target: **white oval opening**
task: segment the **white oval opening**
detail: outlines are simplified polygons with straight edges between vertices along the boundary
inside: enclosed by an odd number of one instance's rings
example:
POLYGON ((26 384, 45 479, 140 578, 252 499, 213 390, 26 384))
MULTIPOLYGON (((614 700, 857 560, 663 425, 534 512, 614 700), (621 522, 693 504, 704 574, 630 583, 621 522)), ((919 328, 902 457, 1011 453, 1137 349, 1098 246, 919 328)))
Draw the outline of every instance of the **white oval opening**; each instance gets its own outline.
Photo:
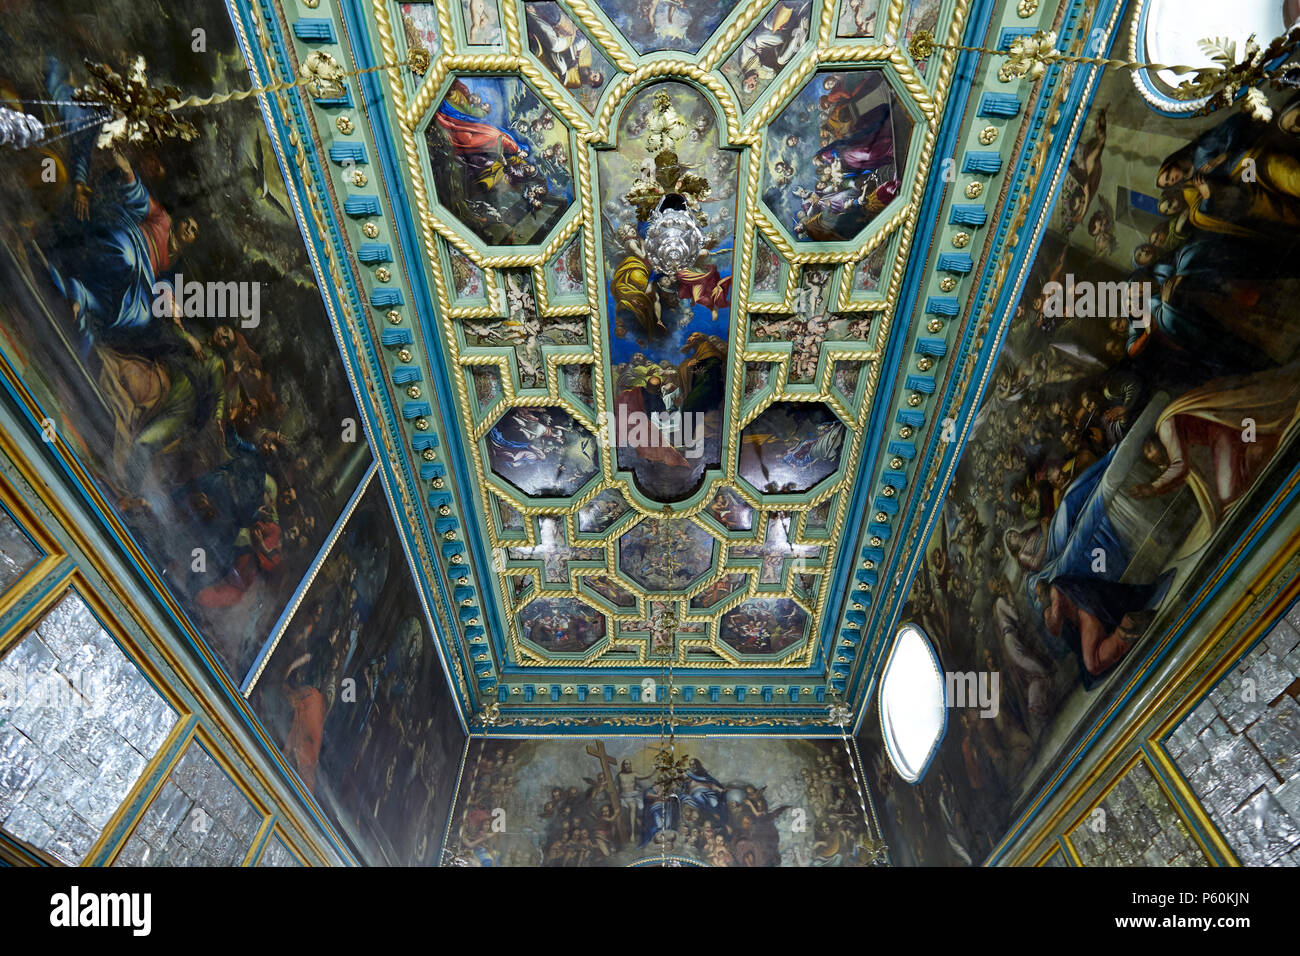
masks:
MULTIPOLYGON (((1142 28, 1141 56, 1148 62, 1201 68, 1216 65, 1211 55, 1201 48, 1200 41, 1217 38, 1235 42, 1238 61, 1243 57, 1246 40, 1253 34, 1262 47, 1283 33, 1296 18, 1298 5, 1292 0, 1236 0, 1228 4, 1220 0, 1149 0, 1142 28)), ((1179 74, 1167 69, 1146 74, 1160 92, 1171 94, 1183 82, 1192 78, 1192 74, 1179 74)))
POLYGON ((896 770, 904 780, 915 784, 923 775, 942 738, 946 722, 946 708, 944 679, 938 659, 928 639, 914 626, 909 624, 900 629, 885 665, 880 684, 880 717, 887 753, 896 770))

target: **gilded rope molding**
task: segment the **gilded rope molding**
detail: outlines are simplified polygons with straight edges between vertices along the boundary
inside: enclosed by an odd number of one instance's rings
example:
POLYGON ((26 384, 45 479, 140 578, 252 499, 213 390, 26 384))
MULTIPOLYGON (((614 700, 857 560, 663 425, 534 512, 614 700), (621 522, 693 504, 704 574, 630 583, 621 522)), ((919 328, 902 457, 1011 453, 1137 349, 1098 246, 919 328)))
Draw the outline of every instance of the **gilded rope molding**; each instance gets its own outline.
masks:
POLYGON ((622 42, 606 24, 602 15, 593 10, 584 0, 574 0, 569 5, 574 17, 590 37, 595 40, 612 63, 622 72, 629 73, 636 69, 637 63, 624 46, 622 42))
POLYGON ((890 4, 887 19, 884 25, 884 33, 887 38, 897 40, 904 10, 910 0, 893 0, 890 4))
MULTIPOLYGON (((321 198, 315 186, 311 168, 296 131, 291 125, 287 147, 281 150, 287 158, 291 153, 307 198, 307 208, 320 235, 328 234, 321 198)), ((355 354, 363 355, 367 352, 359 330, 364 318, 353 315, 345 298, 340 300, 341 316, 340 327, 349 334, 355 354)), ((429 607, 422 589, 416 590, 428 620, 439 622, 445 634, 454 635, 458 632, 451 622, 452 616, 444 605, 438 592, 433 590, 437 614, 429 607)), ((400 501, 409 523, 418 527, 416 506, 399 470, 394 470, 395 495, 389 495, 400 501)), ((329 244, 322 244, 321 251, 325 269, 336 288, 346 288, 342 271, 329 244)), ((268 62, 275 62, 274 52, 270 46, 269 33, 262 23, 256 4, 250 8, 254 27, 268 62)), ((470 700, 470 686, 458 656, 454 652, 449 656, 453 678, 463 699, 470 700)), ((372 379, 367 366, 362 366, 360 383, 371 397, 372 407, 379 407, 378 397, 380 386, 372 379)), ((393 437, 386 429, 380 428, 378 436, 391 460, 400 460, 401 451, 393 445, 393 437)), ((418 559, 427 569, 433 567, 423 539, 416 535, 415 540, 418 559)), ((389 25, 386 18, 377 18, 377 28, 382 32, 389 25)), ((349 380, 355 389, 358 385, 352 370, 345 364, 349 380)), ((304 112, 312 121, 316 116, 310 108, 304 112)), ((351 276, 356 287, 360 288, 359 276, 351 276)), ((387 59, 396 61, 395 48, 387 59)), ((393 40, 390 27, 389 44, 393 40)))
POLYGON ((838 0, 823 0, 822 7, 822 14, 817 33, 817 46, 823 48, 829 45, 836 34, 835 23, 838 10, 838 0))
MULTIPOLYGON (((1012 233, 1007 240, 1007 251, 1001 255, 992 274, 988 294, 980 315, 976 319, 976 338, 962 368, 958 370, 957 395, 969 394, 971 379, 978 364, 980 351, 994 318, 998 292, 1003 288, 1013 262, 1019 234, 1027 224, 1028 206, 1022 204, 1013 221, 1012 233)), ((1028 175, 1021 181, 1025 192, 1032 193, 1043 173, 1047 152, 1053 141, 1054 122, 1048 132, 1039 142, 1032 157, 1027 164, 1028 175)), ((946 487, 958 462, 956 456, 945 470, 942 460, 936 460, 928 466, 920 492, 920 500, 928 499, 933 493, 936 484, 942 482, 946 487)), ((1061 105, 1069 88, 1074 66, 1063 67, 1062 79, 1057 85, 1046 111, 1058 119, 1061 105)), ((920 524, 913 524, 902 553, 911 553, 922 530, 920 524)), ((975 390, 982 391, 997 364, 991 361, 984 370, 975 390)), ((1081 111, 1075 118, 1067 137, 1075 137, 1087 114, 1081 111)), ((965 441, 974 420, 968 419, 963 425, 957 443, 965 441)), ((1044 208, 1034 229, 1040 229, 1049 212, 1044 208)), ((894 595, 890 606, 895 605, 906 595, 894 595)), ((1063 171, 1063 165, 1054 176, 1054 182, 1058 182, 1063 171)), ((1085 34, 1079 42, 1086 42, 1089 35, 1085 34)), ((1033 263, 1026 262, 1026 269, 1033 263)))
MULTIPOLYGON (((794 594, 788 567, 781 592, 822 620, 832 599, 826 568, 834 561, 847 517, 846 487, 854 478, 865 437, 860 433, 877 394, 884 350, 913 237, 924 183, 931 166, 943 100, 952 77, 956 54, 944 53, 931 90, 894 44, 855 45, 834 37, 835 4, 823 4, 814 47, 770 87, 744 125, 730 84, 715 73, 735 45, 763 16, 758 6, 738 12, 698 62, 669 58, 640 62, 605 24, 602 13, 576 0, 570 11, 623 74, 610 81, 592 118, 528 54, 518 6, 505 3, 501 20, 506 52, 472 53, 454 48, 452 3, 438 0, 438 20, 446 40, 422 84, 407 101, 398 68, 384 71, 398 116, 410 190, 428 260, 442 333, 452 360, 455 402, 473 440, 468 451, 485 513, 494 513, 498 496, 526 517, 524 542, 534 542, 537 516, 562 516, 572 545, 587 540, 576 534, 574 511, 604 490, 628 487, 610 454, 601 454, 600 481, 564 509, 515 502, 510 491, 494 487, 478 446, 493 417, 509 407, 559 406, 590 431, 599 428, 590 408, 572 401, 562 387, 561 365, 588 365, 591 371, 594 408, 607 408, 609 385, 603 355, 603 291, 596 279, 601 273, 592 145, 608 143, 623 105, 640 87, 653 80, 676 79, 706 90, 721 110, 727 145, 747 148, 741 240, 734 275, 751 275, 759 234, 788 265, 782 300, 753 303, 756 314, 788 311, 799 291, 803 266, 834 266, 839 283, 834 309, 879 313, 873 340, 824 342, 814 383, 790 384, 790 347, 764 349, 765 343, 749 343, 748 282, 737 283, 733 299, 736 345, 732 350, 730 401, 734 419, 724 446, 721 472, 707 482, 694 504, 673 512, 673 517, 691 519, 703 511, 716 485, 725 482, 738 489, 739 430, 777 401, 822 401, 851 426, 845 468, 835 483, 811 500, 780 510, 804 516, 791 540, 824 547, 824 560, 814 572, 815 600, 794 594), (926 128, 918 144, 913 195, 852 250, 826 251, 791 242, 760 203, 764 131, 783 105, 820 68, 884 65, 914 104, 926 128), (561 222, 538 252, 499 254, 487 252, 454 221, 435 217, 420 129, 453 73, 511 73, 523 76, 571 130, 578 143, 573 162, 578 208, 561 222), (503 269, 531 269, 540 316, 589 316, 586 342, 557 348, 545 356, 545 393, 519 393, 507 354, 487 355, 463 344, 460 320, 497 318, 503 269), (547 268, 570 242, 581 237, 587 302, 551 304, 547 268), (488 304, 453 305, 440 247, 444 243, 482 268, 488 304), (856 265, 884 245, 897 243, 890 272, 865 303, 853 299, 852 280, 856 265), (494 366, 502 373, 502 395, 478 421, 466 368, 494 366), (744 407, 745 366, 754 361, 771 362, 771 377, 759 399, 744 407), (861 362, 858 384, 849 395, 833 386, 838 362, 861 362), (827 501, 832 502, 826 526, 804 540, 806 514, 827 501)), ((571 568, 564 590, 546 585, 538 568, 520 567, 510 573, 534 578, 526 596, 579 596, 598 603, 612 621, 642 620, 658 596, 621 581, 637 602, 634 609, 611 610, 579 586, 598 569, 571 568)), ((726 548, 714 572, 700 581, 699 591, 728 574, 745 574, 748 583, 707 612, 682 616, 704 623, 758 591, 757 568, 728 563, 726 548)), ((394 61, 398 45, 386 0, 372 0, 385 60, 394 61)), ((508 639, 515 659, 547 663, 547 658, 521 643, 513 618, 508 639)), ((624 493, 634 515, 615 524, 624 528, 639 515, 660 518, 659 511, 624 493)), ((648 647, 645 639, 610 639, 601 655, 648 647)), ((795 657, 811 661, 815 642, 777 661, 743 662, 755 666, 786 666, 795 657)), ((493 549, 521 544, 488 522, 486 532, 493 549)), ((889 6, 886 35, 896 36, 902 15, 901 1, 889 6)), ((959 38, 969 0, 962 0, 953 15, 949 33, 959 38)), ((691 661, 691 666, 729 666, 724 644, 714 643, 719 663, 691 661)), ((755 500, 746 502, 755 509, 755 529, 765 528, 767 515, 755 500)), ((497 576, 502 605, 514 606, 503 575, 497 576)), ((684 647, 695 639, 678 639, 678 661, 685 664, 684 647)), ((715 528, 701 520, 698 526, 718 538, 715 528)), ((608 554, 605 571, 612 574, 616 561, 608 554)), ((670 600, 688 604, 689 595, 670 600)))

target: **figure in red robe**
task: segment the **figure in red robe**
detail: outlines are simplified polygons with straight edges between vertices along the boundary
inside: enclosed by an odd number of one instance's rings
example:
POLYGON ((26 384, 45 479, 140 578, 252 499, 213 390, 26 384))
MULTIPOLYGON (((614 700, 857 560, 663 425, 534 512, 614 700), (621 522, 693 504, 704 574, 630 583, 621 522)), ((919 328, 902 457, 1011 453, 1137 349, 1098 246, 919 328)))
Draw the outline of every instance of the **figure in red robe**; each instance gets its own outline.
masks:
POLYGON ((305 653, 291 664, 285 676, 282 688, 285 698, 293 709, 293 720, 287 737, 285 750, 308 790, 314 792, 315 779, 323 740, 323 730, 327 709, 325 699, 320 690, 306 683, 296 683, 291 678, 296 670, 311 660, 311 654, 305 653))
POLYGON ((712 320, 716 321, 719 316, 719 310, 729 307, 732 276, 721 277, 718 268, 715 264, 710 264, 707 270, 682 270, 677 273, 677 294, 679 298, 689 300, 694 304, 703 306, 710 310, 712 320))

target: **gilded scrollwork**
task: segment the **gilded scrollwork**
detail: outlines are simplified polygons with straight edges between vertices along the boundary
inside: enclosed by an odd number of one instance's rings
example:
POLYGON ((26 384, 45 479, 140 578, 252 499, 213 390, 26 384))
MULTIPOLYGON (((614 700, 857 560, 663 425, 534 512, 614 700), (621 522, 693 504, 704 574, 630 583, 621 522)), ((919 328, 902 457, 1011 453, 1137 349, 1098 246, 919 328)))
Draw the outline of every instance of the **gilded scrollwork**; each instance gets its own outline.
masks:
MULTIPOLYGON (((745 469, 793 468, 830 452, 857 463, 877 384, 955 57, 945 52, 924 78, 899 44, 900 14, 892 6, 879 39, 832 45, 833 15, 824 9, 805 51, 783 68, 744 114, 723 65, 739 42, 762 28, 777 33, 788 20, 753 11, 730 21, 699 60, 640 54, 595 8, 574 0, 566 18, 529 16, 528 6, 502 5, 502 42, 491 51, 460 44, 449 23, 462 13, 445 1, 437 4, 442 39, 413 95, 388 75, 412 199, 423 237, 459 416, 470 440, 464 449, 484 514, 508 508, 515 526, 484 522, 485 543, 498 555, 497 596, 506 614, 506 657, 523 667, 564 661, 524 634, 522 614, 539 596, 599 609, 609 628, 583 655, 583 666, 632 667, 657 659, 651 621, 671 606, 682 638, 672 643, 676 663, 700 668, 809 666, 815 642, 766 635, 741 613, 751 636, 723 641, 721 619, 767 600, 806 610, 810 634, 838 604, 827 575, 847 519, 847 489, 863 477, 849 464, 798 494, 747 474, 745 469), (717 541, 709 571, 683 591, 665 594, 628 577, 618 543, 637 524, 660 517, 661 504, 638 487, 610 439, 630 389, 653 400, 645 413, 665 424, 692 390, 686 366, 613 357, 632 329, 613 320, 619 302, 646 301, 653 330, 661 315, 655 309, 677 296, 704 316, 717 315, 716 344, 694 354, 705 363, 713 348, 725 383, 717 463, 673 510, 670 524, 689 525, 717 541), (735 180, 705 170, 649 176, 655 193, 611 192, 601 184, 601 158, 614 152, 655 157, 667 144, 634 142, 626 133, 630 110, 646 88, 660 89, 683 123, 667 132, 735 159, 735 180), (768 208, 774 167, 787 152, 801 152, 817 178, 812 206, 792 221, 768 208), (815 84, 823 98, 821 143, 797 150, 764 134, 794 97, 815 84), (769 436, 754 430, 774 408, 826 409, 843 434, 833 447, 816 433, 769 436), (815 567, 797 559, 768 570, 738 556, 746 546, 761 556, 773 520, 783 518, 789 531, 780 547, 819 552, 815 567), (543 561, 527 558, 557 522, 567 550, 597 552, 548 580, 543 561), (626 262, 634 283, 638 255, 649 275, 674 276, 672 286, 620 300, 608 284, 615 264, 626 262), (582 510, 615 493, 628 510, 603 537, 579 529, 582 510), (759 243, 775 265, 780 299, 749 303, 750 277, 759 243), (726 492, 755 512, 749 531, 725 530, 710 517, 710 506, 726 492), (582 477, 583 460, 594 469, 590 480, 552 482, 540 498, 512 479, 543 465, 559 464, 567 478, 582 477), (643 225, 660 215, 655 239, 616 233, 609 216, 626 194, 643 225), (426 154, 436 126, 449 159, 469 171, 455 196, 426 154), (846 234, 832 226, 801 240, 799 221, 830 222, 870 203, 865 229, 846 234), (539 226, 517 249, 501 247, 511 215, 520 213, 539 226), (742 402, 746 368, 768 363, 768 384, 758 402, 742 402), (573 202, 547 225, 536 214, 571 180, 573 202), (685 224, 722 193, 726 214, 720 224, 685 224), (871 139, 862 117, 872 108, 889 123, 895 140, 871 139), (878 99, 852 103, 850 81, 877 80, 878 99), (489 78, 514 75, 518 84, 494 99, 489 78), (506 219, 499 229, 468 227, 477 214, 506 219), (811 304, 810 270, 829 279, 811 304), (663 206, 681 197, 681 229, 663 206), (880 174, 880 162, 895 162, 897 186, 880 174), (798 335, 773 335, 785 321, 798 335), (726 243, 725 263, 713 250, 726 243)), ((397 57, 389 3, 372 3, 383 57, 397 57)), ((959 37, 968 4, 962 2, 944 25, 944 37, 959 37)))

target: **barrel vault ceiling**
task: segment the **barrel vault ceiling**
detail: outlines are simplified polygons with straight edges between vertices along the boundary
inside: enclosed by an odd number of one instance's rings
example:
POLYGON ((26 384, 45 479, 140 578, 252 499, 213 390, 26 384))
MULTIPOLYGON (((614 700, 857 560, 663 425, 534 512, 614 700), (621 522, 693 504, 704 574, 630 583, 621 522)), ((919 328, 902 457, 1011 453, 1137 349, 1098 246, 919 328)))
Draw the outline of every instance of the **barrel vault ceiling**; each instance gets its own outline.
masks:
POLYGON ((1002 44, 1041 27, 1086 39, 1098 4, 999 0, 790 0, 680 4, 668 0, 258 1, 235 4, 236 22, 261 82, 293 76, 319 52, 351 72, 344 97, 268 96, 264 109, 364 415, 382 478, 465 721, 488 733, 564 733, 661 726, 670 670, 675 726, 689 730, 829 734, 828 705, 839 697, 861 716, 908 578, 988 366, 1025 251, 1033 244, 1058 154, 1072 135, 1067 83, 999 83, 991 58, 940 51, 917 63, 906 49, 918 29, 950 43, 1002 44), (686 222, 674 231, 652 221, 665 212, 686 222))

